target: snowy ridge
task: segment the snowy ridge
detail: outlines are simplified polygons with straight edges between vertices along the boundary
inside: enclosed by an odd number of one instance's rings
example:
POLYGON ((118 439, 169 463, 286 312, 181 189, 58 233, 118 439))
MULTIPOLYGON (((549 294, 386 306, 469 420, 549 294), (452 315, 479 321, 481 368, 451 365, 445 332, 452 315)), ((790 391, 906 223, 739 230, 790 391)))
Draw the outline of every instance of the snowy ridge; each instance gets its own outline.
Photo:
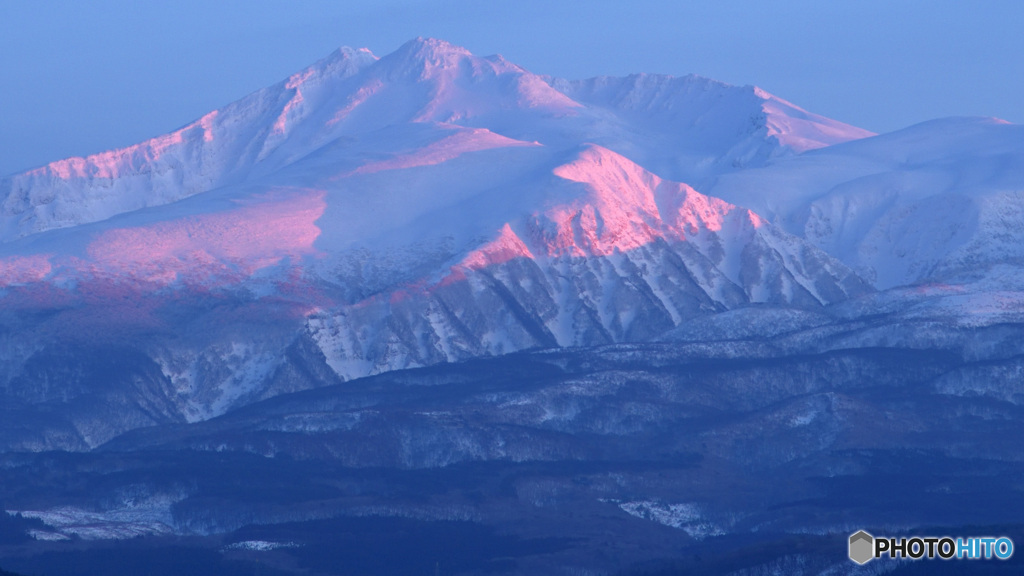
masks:
MULTIPOLYGON (((685 327, 701 319, 712 333, 724 328, 707 317, 751 307, 826 318, 842 307, 870 314, 872 290, 920 282, 958 287, 969 294, 914 309, 924 315, 952 310, 964 325, 1016 315, 1024 241, 1019 230, 1024 158, 1019 127, 989 120, 959 119, 931 122, 882 137, 818 116, 756 88, 730 86, 698 77, 645 75, 572 81, 542 78, 498 56, 480 57, 440 40, 416 39, 381 59, 364 50, 342 49, 314 65, 170 134, 118 151, 63 161, 3 180, 0 236, 0 297, 22 342, 5 356, 5 379, 22 379, 36 352, 75 333, 129 339, 160 408, 109 426, 97 419, 20 440, 25 446, 90 445, 133 426, 166 420, 202 420, 279 392, 392 370, 545 347, 634 342, 697 333, 685 327), (200 309, 202 338, 172 338, 193 328, 179 310, 200 309)), ((759 331, 788 323, 767 312, 732 316, 758 319, 759 331)), ((43 387, 46 403, 57 394, 43 387)))
POLYGON ((588 146, 572 161, 553 169, 562 182, 553 186, 562 201, 504 223, 486 243, 465 253, 443 276, 408 284, 310 320, 310 329, 334 370, 346 379, 394 369, 503 353, 539 346, 570 346, 649 339, 697 315, 712 313, 752 303, 770 303, 813 308, 868 292, 870 288, 839 262, 779 230, 750 211, 701 194, 686 185, 663 180, 616 153, 597 146, 588 146))
POLYGON ((874 136, 874 133, 809 112, 789 102, 758 88, 753 87, 754 95, 764 100, 761 106, 764 116, 764 126, 769 136, 774 137, 783 145, 796 152, 801 152, 821 148, 874 136))
POLYGON ((56 163, 0 181, 0 454, 0 498, 8 509, 4 538, 21 530, 42 543, 10 541, 5 553, 62 561, 116 548, 87 541, 126 539, 131 558, 186 550, 286 571, 321 566, 344 540, 363 558, 388 556, 364 548, 370 535, 468 535, 484 552, 479 569, 538 575, 662 569, 703 573, 847 573, 849 565, 831 545, 862 526, 888 526, 901 533, 929 526, 1014 526, 1014 510, 1005 506, 936 507, 936 498, 989 503, 991 492, 1014 492, 1024 471, 1018 441, 1024 385, 1024 128, 989 119, 946 119, 878 136, 812 114, 762 91, 698 78, 645 75, 572 81, 541 78, 497 56, 482 58, 440 40, 416 39, 384 58, 349 48, 170 134, 121 150, 56 163), (895 480, 923 489, 900 494, 901 507, 860 498, 895 480), (709 537, 719 549, 737 543, 738 557, 703 557, 709 537))
POLYGON ((628 127, 623 133, 607 128, 596 142, 623 153, 647 167, 675 179, 686 180, 718 171, 762 164, 769 159, 872 136, 870 132, 808 112, 757 87, 738 87, 694 75, 680 77, 652 74, 634 74, 623 78, 601 77, 577 81, 550 79, 551 85, 574 99, 628 127), (671 148, 671 155, 661 148, 671 148))
MULTIPOLYGON (((736 88, 702 79, 647 76, 577 82, 547 81, 497 56, 482 58, 440 40, 420 38, 379 59, 366 50, 344 48, 278 84, 211 113, 178 130, 134 146, 85 157, 59 161, 0 181, 0 242, 47 230, 103 220, 114 215, 172 202, 224 185, 262 178, 345 137, 405 123, 439 122, 487 129, 515 139, 562 145, 579 143, 579 135, 623 153, 664 164, 662 147, 669 142, 687 157, 724 166, 774 155, 779 144, 797 151, 866 136, 866 132, 822 118, 752 88, 736 88), (649 140, 631 144, 624 139, 638 127, 651 132, 649 140), (632 113, 609 121, 608 109, 632 113)), ((677 179, 693 171, 666 172, 677 179)))
POLYGON ((206 115, 197 121, 171 133, 133 146, 80 158, 68 158, 0 181, 0 241, 6 241, 33 233, 106 219, 117 214, 170 203, 245 177, 255 162, 263 159, 282 142, 291 125, 301 119, 314 95, 333 92, 334 85, 375 60, 368 51, 342 49, 287 80, 206 115))
POLYGON ((955 118, 928 122, 893 133, 831 147, 750 170, 721 176, 708 192, 752 208, 795 235, 800 236, 838 258, 882 289, 924 281, 969 281, 998 264, 1024 265, 1024 237, 1020 223, 1024 185, 1024 128, 993 119, 955 118))

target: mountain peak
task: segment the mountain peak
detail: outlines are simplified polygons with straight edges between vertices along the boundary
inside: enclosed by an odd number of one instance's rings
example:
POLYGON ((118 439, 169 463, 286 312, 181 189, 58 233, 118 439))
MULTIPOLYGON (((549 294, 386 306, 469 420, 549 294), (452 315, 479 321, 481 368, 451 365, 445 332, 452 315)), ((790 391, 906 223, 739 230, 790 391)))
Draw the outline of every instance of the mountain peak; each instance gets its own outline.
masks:
POLYGON ((364 47, 360 48, 356 48, 348 46, 341 46, 320 62, 339 62, 354 61, 362 63, 372 62, 379 58, 368 48, 364 47))
POLYGON ((754 85, 750 91, 762 102, 761 107, 764 114, 764 123, 768 136, 776 138, 781 144, 797 152, 801 152, 874 136, 873 132, 812 113, 790 102, 776 96, 754 85))
POLYGON ((0 181, 0 239, 7 241, 47 230, 103 220, 115 215, 173 202, 229 184, 260 180, 316 153, 327 166, 326 158, 339 155, 352 165, 340 172, 350 173, 361 164, 359 152, 345 144, 389 127, 436 123, 483 129, 514 140, 540 143, 555 150, 590 141, 622 154, 655 173, 680 182, 759 161, 787 147, 799 152, 870 134, 812 114, 760 90, 738 88, 697 77, 677 78, 648 74, 577 81, 546 80, 500 57, 477 57, 464 48, 439 39, 420 37, 407 42, 394 52, 379 59, 366 49, 342 48, 279 83, 212 112, 175 132, 123 149, 58 162, 0 181))
POLYGON ((473 57, 472 53, 465 48, 450 43, 444 40, 433 38, 418 37, 407 42, 387 57, 400 61, 408 63, 435 65, 452 62, 464 58, 473 57))
POLYGON ((392 79, 404 78, 415 82, 449 76, 467 68, 490 68, 482 59, 475 56, 468 50, 439 39, 418 37, 402 45, 395 51, 380 59, 380 70, 385 77, 392 79))

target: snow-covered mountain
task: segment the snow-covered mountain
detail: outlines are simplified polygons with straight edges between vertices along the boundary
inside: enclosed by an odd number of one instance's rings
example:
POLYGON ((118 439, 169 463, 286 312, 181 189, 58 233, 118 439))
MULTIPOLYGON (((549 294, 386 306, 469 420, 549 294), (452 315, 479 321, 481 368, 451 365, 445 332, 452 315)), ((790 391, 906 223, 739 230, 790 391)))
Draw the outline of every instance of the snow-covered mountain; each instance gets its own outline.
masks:
MULTIPOLYGON (((481 58, 442 41, 418 38, 385 57, 345 48, 284 80, 160 137, 120 150, 63 160, 0 180, 0 502, 21 516, 0 515, 0 559, 17 558, 25 573, 49 573, 51 557, 98 552, 84 542, 149 536, 141 550, 173 545, 175 560, 205 553, 204 573, 230 573, 233 560, 286 573, 336 570, 340 548, 347 563, 405 534, 479 538, 491 552, 466 562, 461 573, 596 574, 636 568, 716 574, 850 573, 836 542, 870 522, 896 527, 1009 524, 1015 510, 989 498, 1018 486, 1024 311, 1024 137, 1020 127, 989 119, 942 119, 879 136, 808 112, 763 91, 700 78, 647 75, 574 81, 538 76, 497 56, 481 58), (53 546, 40 555, 28 536, 53 546)), ((432 559, 428 565, 390 567, 393 573, 427 573, 449 567, 432 559)))
MULTIPOLYGON (((539 347, 582 346, 654 339, 686 329, 695 319, 756 305, 819 315, 826 307, 904 283, 953 281, 984 297, 1013 287, 1019 248, 1015 188, 1021 181, 1019 127, 990 122, 948 119, 880 137, 808 112, 756 88, 730 86, 704 78, 646 75, 573 81, 540 77, 498 56, 482 58, 440 40, 416 39, 381 59, 364 50, 342 49, 280 83, 234 102, 172 133, 125 149, 58 161, 0 182, 0 281, 6 321, 3 377, 11 394, 45 376, 26 376, 49 351, 93 334, 89 345, 138 351, 140 369, 162 407, 123 423, 203 419, 275 393, 320 385, 294 362, 329 366, 332 380, 539 347)), ((122 427, 79 428, 81 446, 95 445, 122 427)), ((24 396, 43 403, 69 400, 56 391, 24 396)))
POLYGON ((662 75, 640 74, 622 78, 602 77, 579 81, 552 79, 551 84, 587 107, 608 115, 625 128, 618 130, 605 130, 593 140, 622 152, 646 167, 664 176, 687 181, 741 167, 762 165, 766 160, 872 136, 871 132, 814 114, 753 86, 737 87, 692 75, 680 78, 662 75))
MULTIPOLYGON (((537 347, 587 345, 653 338, 690 318, 756 303, 816 308, 870 291, 870 287, 836 259, 749 211, 657 174, 660 166, 670 175, 707 178, 869 133, 811 114, 755 88, 738 88, 696 77, 647 76, 578 82, 541 78, 497 56, 482 58, 439 40, 416 39, 381 59, 364 50, 342 49, 278 84, 250 95, 173 132, 129 148, 58 161, 0 182, 0 288, 16 329, 5 359, 8 382, 18 381, 39 351, 78 334, 104 332, 117 347, 129 343, 160 368, 166 418, 200 419, 302 383, 273 384, 294 338, 309 338, 340 378, 537 347), (182 323, 182 308, 209 316, 211 300, 240 301, 278 321, 263 337, 222 326, 200 339, 182 323), (25 320, 45 310, 42 323, 25 320)), ((102 433, 80 432, 88 446, 118 431, 104 427, 102 433)), ((237 311, 227 314, 227 325, 250 326, 250 317, 237 311)))
MULTIPOLYGON (((653 159, 694 158, 699 165, 777 154, 782 148, 798 151, 871 135, 864 131, 808 113, 756 88, 738 88, 696 77, 676 78, 656 76, 571 82, 541 78, 497 56, 482 58, 437 39, 417 39, 381 59, 364 50, 342 49, 276 85, 250 95, 169 134, 123 149, 63 160, 5 179, 2 186, 3 241, 46 230, 106 219, 117 214, 171 202, 229 184, 258 180, 311 154, 344 146, 346 139, 374 134, 389 127, 418 124, 483 128, 510 138, 562 149, 591 141, 627 154, 636 148, 653 159)), ((371 151, 361 147, 342 156, 357 169, 371 151)), ((401 150, 402 136, 393 133, 381 152, 401 150)))
MULTIPOLYGON (((707 190, 732 202, 748 206, 791 233, 804 238, 846 263, 879 288, 926 282, 961 283, 987 276, 994 267, 1009 265, 1018 268, 1023 264, 1024 228, 1021 224, 1024 211, 1024 127, 989 118, 953 118, 931 121, 888 134, 817 150, 758 168, 720 176, 707 190)), ((1024 275, 1016 272, 1016 281, 997 270, 995 274, 1019 289, 1024 275)))
MULTIPOLYGON (((541 181, 526 182, 549 195, 543 210, 525 212, 505 222, 483 243, 449 261, 451 265, 413 285, 403 286, 312 317, 310 327, 333 368, 346 379, 391 369, 498 354, 534 347, 573 346, 649 339, 694 317, 755 303, 815 308, 869 292, 869 286, 827 254, 785 233, 748 210, 703 195, 683 184, 662 180, 622 156, 599 146, 588 146, 573 161, 559 166, 541 181)), ((446 221, 432 218, 437 233, 443 231, 446 221)))

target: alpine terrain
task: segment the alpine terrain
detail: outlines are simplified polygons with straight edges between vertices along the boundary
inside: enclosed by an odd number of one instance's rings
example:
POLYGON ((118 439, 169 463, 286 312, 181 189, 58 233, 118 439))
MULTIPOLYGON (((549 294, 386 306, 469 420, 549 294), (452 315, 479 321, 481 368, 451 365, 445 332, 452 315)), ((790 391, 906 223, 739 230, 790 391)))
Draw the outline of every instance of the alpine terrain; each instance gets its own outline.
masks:
MULTIPOLYGON (((957 574, 958 562, 849 561, 846 540, 856 530, 889 535, 1014 535, 1023 543, 1024 333, 1024 127, 989 118, 943 118, 881 136, 822 117, 755 87, 651 74, 571 80, 538 76, 498 56, 481 57, 440 40, 419 38, 384 57, 344 47, 304 70, 169 133, 129 147, 56 162, 0 179, 0 506, 0 567, 29 574, 571 574, 957 574)), ((1021 555, 984 564, 993 573, 1018 573, 1021 555)))

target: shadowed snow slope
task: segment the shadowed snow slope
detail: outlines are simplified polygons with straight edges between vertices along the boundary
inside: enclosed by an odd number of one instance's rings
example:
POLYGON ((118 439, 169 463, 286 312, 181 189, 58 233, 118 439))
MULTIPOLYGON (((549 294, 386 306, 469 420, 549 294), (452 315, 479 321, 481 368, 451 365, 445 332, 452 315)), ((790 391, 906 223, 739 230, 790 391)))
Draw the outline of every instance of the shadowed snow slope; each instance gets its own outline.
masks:
POLYGON ((442 41, 418 38, 383 58, 345 48, 300 72, 164 136, 120 150, 63 160, 0 181, 0 508, 0 534, 0 561, 24 573, 136 574, 160 565, 166 574, 333 573, 342 565, 354 573, 539 574, 846 574, 846 535, 860 527, 895 526, 905 533, 1019 533, 1019 510, 990 495, 1020 491, 1024 385, 1024 134, 1021 127, 984 119, 943 119, 879 137, 808 112, 753 87, 735 87, 702 78, 647 75, 572 81, 539 77, 497 56, 482 58, 442 41))
POLYGON ((553 145, 574 145, 584 141, 621 145, 625 154, 635 145, 652 157, 677 157, 682 151, 712 165, 734 149, 742 149, 741 155, 770 155, 780 143, 796 150, 862 137, 867 133, 807 113, 754 89, 733 87, 697 78, 649 77, 651 86, 637 86, 616 100, 601 95, 594 86, 608 79, 580 84, 553 82, 567 93, 560 92, 539 77, 497 56, 482 58, 439 40, 417 39, 380 60, 365 50, 342 49, 282 82, 215 111, 178 130, 131 147, 53 163, 6 179, 0 186, 3 218, 0 239, 7 240, 36 232, 105 219, 116 214, 171 202, 227 184, 256 180, 345 137, 372 133, 386 127, 411 123, 454 123, 461 126, 486 128, 509 137, 553 145), (626 110, 621 98, 646 102, 647 112, 610 117, 607 109, 626 110), (658 151, 661 146, 681 137, 689 149, 658 151), (627 141, 636 128, 643 129, 637 144, 627 141))
POLYGON ((21 427, 15 443, 25 447, 88 447, 131 427, 174 420, 199 420, 271 395, 374 373, 545 346, 578 346, 655 339, 696 319, 750 306, 821 314, 833 305, 874 291, 851 267, 882 286, 985 271, 987 263, 1003 257, 1002 278, 1013 278, 1019 245, 1015 201, 1020 191, 1019 127, 953 119, 880 136, 818 116, 753 87, 734 87, 702 78, 648 75, 571 81, 539 77, 498 56, 480 57, 439 40, 416 39, 380 59, 365 50, 342 49, 280 83, 234 102, 174 132, 125 149, 59 161, 0 181, 0 298, 4 302, 0 382, 28 411, 6 421, 31 422, 37 409, 67 418, 43 431, 21 427), (86 341, 97 357, 115 357, 126 347, 140 356, 125 373, 101 363, 103 394, 86 385, 63 394, 44 383, 59 380, 43 360, 86 341), (110 403, 135 406, 122 418, 103 419, 110 403))
POLYGON ((847 263, 882 289, 917 282, 977 278, 997 264, 1024 265, 1024 226, 1020 226, 1024 205, 1024 128, 993 119, 955 118, 927 122, 897 132, 824 149, 776 162, 769 166, 722 176, 707 190, 733 202, 748 206, 797 236, 801 236, 847 263))
MULTIPOLYGON (((690 318, 753 303, 779 304, 814 308, 868 292, 870 288, 837 260, 769 224, 748 210, 700 194, 688 186, 661 179, 614 152, 590 145, 571 161, 553 169, 554 176, 526 182, 524 188, 547 190, 546 201, 498 214, 479 213, 471 220, 488 226, 484 241, 453 253, 444 267, 419 279, 311 318, 311 330, 333 368, 346 378, 392 369, 508 352, 539 346, 573 346, 651 338, 690 318)), ((445 233, 446 221, 437 217, 430 229, 419 230, 422 239, 445 233)), ((340 283, 366 276, 347 272, 335 280, 340 283)), ((530 199, 528 194, 512 194, 518 199, 530 199)), ((422 245, 442 245, 439 239, 422 245)), ((409 225, 406 235, 418 229, 409 225)))
POLYGON ((552 85, 578 101, 609 117, 599 135, 591 136, 596 142, 618 150, 656 172, 677 179, 686 180, 727 169, 759 165, 767 159, 872 136, 870 132, 813 114, 753 86, 738 87, 693 75, 678 78, 664 75, 637 74, 622 78, 602 77, 579 81, 551 80, 552 85))

